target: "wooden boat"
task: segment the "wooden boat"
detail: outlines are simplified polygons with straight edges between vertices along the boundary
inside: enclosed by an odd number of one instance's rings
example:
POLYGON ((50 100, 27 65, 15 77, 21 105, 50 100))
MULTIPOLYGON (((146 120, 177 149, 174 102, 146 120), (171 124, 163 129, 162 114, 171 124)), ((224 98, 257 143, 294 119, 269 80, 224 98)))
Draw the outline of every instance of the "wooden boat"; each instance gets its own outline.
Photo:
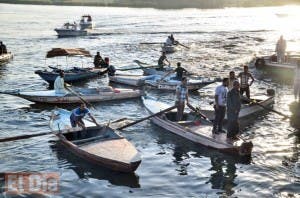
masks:
MULTIPOLYGON (((180 84, 180 81, 175 79, 175 75, 171 75, 165 78, 161 76, 159 75, 152 75, 150 79, 145 80, 145 85, 146 85, 153 88, 161 90, 176 90, 177 85, 180 84), (164 78, 163 80, 160 79, 164 78)), ((190 91, 193 91, 197 90, 206 85, 216 82, 216 79, 204 78, 200 79, 198 79, 196 80, 192 79, 188 79, 188 81, 187 86, 190 91)))
MULTIPOLYGON (((103 68, 86 68, 72 67, 74 68, 63 69, 63 70, 65 74, 64 81, 68 83, 72 83, 81 81, 85 80, 102 75, 105 69, 103 68)), ((91 57, 91 56, 89 52, 81 48, 71 48, 73 49, 67 48, 54 48, 48 52, 46 57, 51 58, 60 56, 64 56, 68 57, 72 56, 87 57, 91 57)), ((40 77, 46 81, 51 84, 53 84, 56 78, 59 74, 62 69, 59 69, 55 67, 50 66, 51 70, 52 71, 42 70, 38 70, 34 72, 40 76, 40 77)))
POLYGON ((281 63, 277 62, 277 58, 276 54, 271 56, 267 56, 259 57, 255 59, 255 66, 258 70, 262 70, 275 77, 284 81, 288 82, 292 82, 294 77, 294 72, 296 68, 297 64, 297 60, 299 60, 299 55, 295 55, 295 56, 290 55, 286 57, 288 59, 287 62, 281 63))
POLYGON ((173 67, 165 66, 163 70, 159 70, 155 68, 141 68, 143 71, 145 76, 146 75, 164 75, 175 69, 171 68, 173 67))
MULTIPOLYGON (((200 118, 192 112, 184 113, 184 121, 175 122, 176 116, 176 111, 172 111, 152 118, 151 119, 152 122, 170 132, 197 143, 211 148, 245 157, 246 156, 250 156, 252 151, 253 146, 252 142, 246 142, 241 139, 233 142, 226 139, 226 134, 222 133, 217 135, 212 135, 212 126, 211 122, 205 120, 200 118)), ((164 103, 160 102, 152 98, 143 97, 143 102, 148 111, 152 114, 156 113, 171 106, 164 103)))
MULTIPOLYGON (((73 90, 79 94, 81 98, 88 102, 98 102, 116 100, 124 99, 137 98, 141 96, 143 92, 140 90, 126 89, 118 88, 118 89, 107 86, 106 87, 92 88, 78 88, 73 90)), ((81 103, 81 99, 73 93, 68 92, 65 94, 59 94, 55 93, 55 90, 44 90, 42 91, 12 91, 0 92, 2 93, 17 96, 33 102, 45 103, 54 104, 62 104, 81 103)))
POLYGON ((96 165, 102 166, 115 171, 124 172, 134 172, 138 167, 141 162, 141 158, 140 155, 136 149, 131 143, 108 126, 103 126, 97 127, 92 123, 86 120, 84 120, 87 127, 86 130, 79 128, 71 128, 69 119, 70 115, 70 112, 62 109, 58 109, 54 111, 50 122, 50 128, 54 131, 56 135, 59 139, 61 144, 68 150, 77 156, 96 165))
POLYGON ((13 54, 10 52, 3 54, 0 55, 0 65, 4 64, 8 62, 13 58, 13 54))
MULTIPOLYGON (((242 106, 239 114, 239 118, 241 119, 245 119, 249 117, 257 114, 263 111, 266 111, 265 107, 266 108, 271 108, 274 103, 274 95, 271 95, 266 93, 266 94, 262 95, 264 94, 255 95, 251 96, 251 99, 258 103, 259 103, 259 105, 254 103, 252 103, 242 99, 242 106)), ((202 113, 211 120, 214 120, 215 116, 213 107, 209 108, 211 109, 201 109, 200 112, 202 113)), ((226 114, 224 119, 227 120, 227 116, 226 114)))

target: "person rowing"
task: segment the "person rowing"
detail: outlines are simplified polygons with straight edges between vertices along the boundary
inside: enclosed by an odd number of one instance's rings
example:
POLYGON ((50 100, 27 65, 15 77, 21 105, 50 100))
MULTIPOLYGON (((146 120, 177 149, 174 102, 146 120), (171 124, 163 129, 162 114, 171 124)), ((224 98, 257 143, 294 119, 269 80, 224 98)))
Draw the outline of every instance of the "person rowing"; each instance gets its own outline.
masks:
POLYGON ((185 100, 188 104, 189 102, 188 93, 187 82, 187 78, 185 77, 183 77, 180 84, 176 86, 176 100, 175 104, 177 107, 177 118, 176 116, 177 121, 181 121, 183 117, 183 114, 185 106, 185 100))
POLYGON ((286 46, 286 41, 283 37, 282 34, 276 44, 276 48, 275 51, 277 55, 277 62, 279 63, 281 63, 285 62, 285 53, 287 45, 286 46))
POLYGON ((54 86, 55 94, 60 94, 64 95, 68 92, 65 89, 64 76, 64 72, 62 69, 59 74, 56 78, 54 82, 54 86))
POLYGON ((176 76, 175 79, 177 80, 181 80, 183 78, 183 74, 186 74, 188 72, 185 68, 181 67, 181 63, 179 61, 177 64, 177 68, 173 71, 176 72, 176 76))
POLYGON ((78 126, 83 128, 84 129, 86 128, 85 125, 84 121, 82 119, 87 115, 89 116, 94 123, 98 126, 100 126, 99 125, 96 120, 91 114, 89 109, 88 109, 84 103, 81 103, 80 107, 77 108, 72 110, 72 112, 70 116, 70 120, 71 124, 72 127, 76 127, 78 126))
POLYGON ((170 39, 173 45, 177 45, 179 42, 175 40, 174 36, 173 35, 172 33, 170 36, 170 39))
POLYGON ((164 65, 166 65, 165 61, 166 62, 167 62, 170 67, 170 62, 168 60, 166 56, 166 52, 164 51, 163 51, 161 56, 160 57, 158 61, 158 67, 160 67, 156 70, 164 70, 164 65))

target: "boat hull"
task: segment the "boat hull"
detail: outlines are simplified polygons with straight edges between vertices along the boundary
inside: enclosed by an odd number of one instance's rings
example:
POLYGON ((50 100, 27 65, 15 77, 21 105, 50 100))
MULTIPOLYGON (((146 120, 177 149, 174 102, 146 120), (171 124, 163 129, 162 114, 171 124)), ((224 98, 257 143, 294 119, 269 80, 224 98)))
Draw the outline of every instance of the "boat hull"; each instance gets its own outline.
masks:
POLYGON ((80 94, 81 99, 77 96, 71 93, 65 95, 63 94, 55 94, 55 90, 43 91, 20 92, 10 92, 12 93, 7 92, 7 94, 9 94, 17 96, 33 102, 41 103, 54 104, 64 104, 81 103, 82 99, 88 102, 98 102, 118 100, 127 99, 139 98, 143 93, 141 90, 123 89, 112 89, 112 91, 97 91, 97 89, 79 89, 75 91, 80 94), (93 92, 89 94, 85 93, 83 93, 90 91, 88 90, 93 90, 93 92), (85 90, 83 91, 85 92, 81 91, 80 90, 85 90))
POLYGON ((163 45, 162 47, 162 51, 166 52, 167 53, 173 53, 177 51, 177 46, 175 45, 163 45))
POLYGON ((72 37, 81 36, 85 36, 89 33, 85 30, 79 30, 67 29, 63 29, 55 28, 57 29, 53 29, 57 32, 57 36, 60 37, 72 37))
POLYGON ((4 64, 8 62, 13 58, 13 54, 9 52, 10 53, 2 54, 0 56, 0 65, 4 64))
POLYGON ((118 74, 114 76, 109 76, 109 81, 115 83, 123 84, 126 85, 133 86, 137 87, 145 85, 144 84, 144 76, 138 75, 118 75, 118 74))

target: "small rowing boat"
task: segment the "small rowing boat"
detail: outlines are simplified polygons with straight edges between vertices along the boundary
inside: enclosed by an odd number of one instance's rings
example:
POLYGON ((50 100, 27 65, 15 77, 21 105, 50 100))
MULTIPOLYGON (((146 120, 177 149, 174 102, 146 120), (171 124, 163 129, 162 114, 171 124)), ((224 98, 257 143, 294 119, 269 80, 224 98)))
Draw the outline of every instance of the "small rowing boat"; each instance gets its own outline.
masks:
POLYGON ((138 75, 121 74, 117 74, 113 76, 109 76, 109 80, 110 82, 122 84, 132 86, 138 87, 139 86, 143 86, 144 84, 144 82, 147 77, 148 76, 138 75))
MULTIPOLYGON (((176 90, 177 84, 178 86, 181 82, 181 81, 176 79, 175 76, 175 74, 173 74, 166 77, 164 77, 160 75, 152 75, 151 78, 145 80, 145 85, 146 85, 152 88, 160 90, 176 90)), ((188 90, 193 91, 197 90, 206 85, 213 83, 217 81, 217 79, 205 78, 198 78, 197 80, 193 79, 188 79, 188 81, 187 86, 188 90)))
POLYGON ((81 98, 73 93, 59 94, 55 93, 55 90, 31 91, 6 91, 0 93, 7 94, 17 96, 33 102, 45 103, 54 104, 62 104, 81 103, 82 99, 88 102, 101 102, 106 101, 126 99, 137 98, 141 96, 143 92, 140 90, 127 89, 119 88, 113 88, 109 86, 102 86, 104 87, 92 88, 77 88, 73 90, 79 94, 81 98))
MULTIPOLYGON (((192 112, 184 113, 184 120, 179 122, 175 120, 176 118, 176 111, 172 111, 152 118, 151 119, 152 122, 170 132, 178 135, 189 140, 202 145, 225 152, 235 154, 241 156, 250 156, 252 151, 253 146, 252 142, 247 142, 240 139, 232 142, 227 140, 226 136, 227 135, 223 133, 215 135, 212 135, 212 124, 208 121, 201 118, 192 112)), ((158 112, 171 106, 164 103, 158 101, 152 98, 143 97, 143 102, 148 111, 152 114, 158 113, 158 112)))
POLYGON ((56 136, 59 138, 60 142, 66 149, 70 151, 77 156, 96 165, 102 166, 115 171, 124 172, 134 172, 138 167, 141 162, 141 158, 140 155, 136 149, 131 143, 118 133, 108 126, 101 126, 97 127, 92 123, 86 120, 84 120, 87 127, 86 130, 79 128, 71 128, 69 119, 70 115, 70 112, 63 109, 56 109, 53 113, 52 117, 50 121, 50 126, 51 130, 55 132, 56 136))
POLYGON ((8 62, 13 58, 13 54, 10 52, 2 54, 0 56, 0 65, 4 64, 8 62))

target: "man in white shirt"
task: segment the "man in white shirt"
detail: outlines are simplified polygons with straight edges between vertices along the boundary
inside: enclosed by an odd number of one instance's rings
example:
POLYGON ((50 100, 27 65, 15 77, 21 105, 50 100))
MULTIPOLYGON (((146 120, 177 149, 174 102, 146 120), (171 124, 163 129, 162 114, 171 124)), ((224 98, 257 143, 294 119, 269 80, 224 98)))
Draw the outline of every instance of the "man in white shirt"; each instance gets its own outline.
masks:
POLYGON ((64 73, 62 70, 59 74, 59 75, 56 79, 54 83, 54 89, 56 94, 65 94, 67 93, 65 89, 64 77, 64 73))
POLYGON ((213 134, 217 134, 221 132, 226 132, 222 130, 223 124, 223 120, 225 116, 227 100, 228 86, 229 80, 228 78, 224 78, 222 82, 222 85, 218 86, 215 91, 215 106, 214 104, 215 112, 215 117, 213 127, 213 134))
POLYGON ((281 35, 279 40, 277 42, 275 52, 276 50, 277 56, 277 61, 278 63, 282 63, 285 62, 285 57, 286 45, 287 47, 286 42, 286 40, 282 38, 284 37, 281 35))
POLYGON ((165 43, 165 45, 172 45, 173 43, 169 35, 165 43))

